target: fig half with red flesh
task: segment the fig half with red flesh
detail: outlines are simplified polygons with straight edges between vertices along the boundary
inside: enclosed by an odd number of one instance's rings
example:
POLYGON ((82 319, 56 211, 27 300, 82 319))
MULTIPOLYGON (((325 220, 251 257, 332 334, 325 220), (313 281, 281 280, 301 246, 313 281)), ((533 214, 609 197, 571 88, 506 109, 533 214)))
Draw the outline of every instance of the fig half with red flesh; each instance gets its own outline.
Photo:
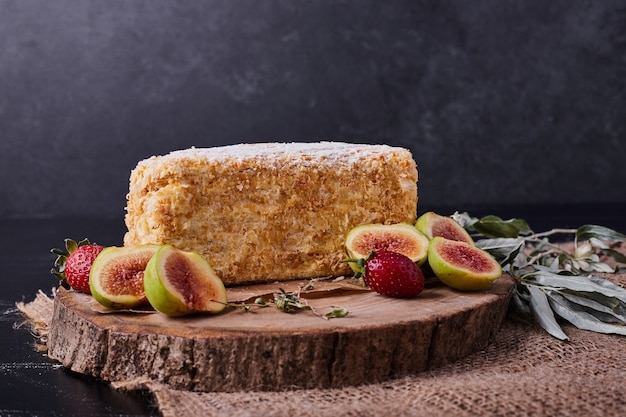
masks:
POLYGON ((473 291, 485 289, 503 274, 500 264, 487 252, 471 244, 465 242, 449 240, 441 237, 434 237, 430 242, 428 252, 428 262, 433 272, 442 282, 455 289, 466 291, 473 291))
POLYGON ((225 286, 208 261, 200 254, 180 250, 170 245, 164 245, 159 249, 148 263, 145 271, 144 284, 145 292, 149 302, 156 310, 166 315, 175 317, 195 313, 219 313, 226 307, 227 297, 225 286))
POLYGON ((473 244, 475 243, 469 233, 458 223, 451 217, 440 215, 434 212, 426 212, 418 218, 415 227, 426 236, 430 239, 439 236, 451 240, 461 241, 473 244))
POLYGON ((105 248, 96 258, 91 266, 89 282, 91 293, 96 301, 109 308, 117 309, 122 308, 130 308, 147 304, 147 300, 144 290, 144 271, 149 261, 158 249, 160 245, 140 245, 131 247, 117 247, 113 246, 105 248))
MULTIPOLYGON (((344 243, 345 250, 349 259, 364 259, 368 257, 372 251, 385 250, 402 254, 406 256, 419 265, 423 265, 426 261, 428 246, 428 238, 416 229, 413 225, 406 223, 399 223, 395 224, 365 224, 357 226, 350 230, 346 236, 344 243)), ((356 272, 355 266, 350 263, 356 272)))

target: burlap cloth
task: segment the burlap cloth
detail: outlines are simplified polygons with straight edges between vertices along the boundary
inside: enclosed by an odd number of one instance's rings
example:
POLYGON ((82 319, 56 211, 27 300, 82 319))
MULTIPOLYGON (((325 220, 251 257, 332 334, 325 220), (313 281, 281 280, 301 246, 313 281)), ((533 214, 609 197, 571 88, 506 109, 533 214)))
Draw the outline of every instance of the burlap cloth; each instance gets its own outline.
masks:
MULTIPOLYGON (((563 327, 571 341, 561 341, 552 337, 536 326, 507 318, 498 334, 486 348, 452 364, 430 371, 388 382, 358 387, 280 392, 198 393, 175 390, 150 380, 137 380, 114 384, 115 388, 123 390, 145 390, 152 395, 157 409, 164 417, 223 416, 397 416, 626 416, 626 337, 582 331, 567 325, 563 327)), ((29 319, 34 331, 39 337, 39 345, 45 349, 47 326, 52 314, 53 299, 40 292, 32 303, 17 305, 29 319)), ((626 274, 612 275, 606 277, 626 288, 626 274)))

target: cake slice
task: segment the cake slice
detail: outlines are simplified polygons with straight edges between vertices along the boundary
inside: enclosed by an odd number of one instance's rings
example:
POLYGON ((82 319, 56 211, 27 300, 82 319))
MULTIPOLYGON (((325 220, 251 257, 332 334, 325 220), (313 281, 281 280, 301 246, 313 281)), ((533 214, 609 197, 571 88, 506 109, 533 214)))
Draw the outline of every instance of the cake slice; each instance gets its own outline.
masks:
POLYGON ((131 173, 125 220, 128 229, 123 242, 128 246, 149 243, 168 244, 205 255, 226 285, 332 276, 352 273, 344 260, 343 239, 352 227, 366 223, 384 223, 415 222, 417 210, 417 167, 408 149, 383 145, 366 145, 332 142, 312 143, 276 143, 244 144, 210 148, 192 148, 140 161, 131 173))

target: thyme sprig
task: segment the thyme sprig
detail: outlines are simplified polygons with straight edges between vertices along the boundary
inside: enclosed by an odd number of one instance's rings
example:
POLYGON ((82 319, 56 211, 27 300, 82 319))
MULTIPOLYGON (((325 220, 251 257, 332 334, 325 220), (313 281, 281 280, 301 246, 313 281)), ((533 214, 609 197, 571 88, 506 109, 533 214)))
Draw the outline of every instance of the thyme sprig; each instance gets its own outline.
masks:
POLYGON ((626 235, 606 227, 595 225, 584 225, 576 229, 554 229, 536 234, 523 219, 504 220, 492 215, 477 219, 465 213, 456 213, 451 216, 474 236, 478 246, 492 254, 501 264, 504 271, 516 281, 511 303, 511 312, 516 317, 536 322, 551 335, 562 340, 569 340, 557 318, 562 319, 581 329, 610 334, 626 335, 626 289, 593 273, 614 273, 622 271, 619 264, 626 264, 626 256, 614 248, 622 242, 626 242, 626 235), (549 239, 556 235, 573 240, 572 250, 566 245, 555 243, 549 239), (603 260, 612 258, 616 266, 612 266, 603 260))

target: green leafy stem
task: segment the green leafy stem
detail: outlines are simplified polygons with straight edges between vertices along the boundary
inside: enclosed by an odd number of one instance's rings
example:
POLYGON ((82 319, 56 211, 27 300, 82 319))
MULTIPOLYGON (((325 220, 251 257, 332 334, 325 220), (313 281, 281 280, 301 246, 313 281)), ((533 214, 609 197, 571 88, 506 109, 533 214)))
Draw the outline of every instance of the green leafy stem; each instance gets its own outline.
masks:
POLYGON ((595 225, 584 225, 576 229, 555 229, 536 234, 523 219, 504 220, 497 216, 490 215, 480 218, 471 217, 468 213, 457 213, 451 216, 474 236, 477 246, 487 251, 499 261, 504 271, 516 281, 511 303, 513 317, 536 322, 551 335, 562 340, 569 340, 560 323, 564 320, 581 329, 608 334, 626 335, 626 289, 594 273, 608 274, 621 272, 620 264, 626 264, 626 256, 614 248, 621 242, 626 242, 626 235, 606 227, 595 225), (549 238, 556 235, 569 237, 570 245, 554 243, 549 238), (612 258, 616 267, 604 261, 612 258))

